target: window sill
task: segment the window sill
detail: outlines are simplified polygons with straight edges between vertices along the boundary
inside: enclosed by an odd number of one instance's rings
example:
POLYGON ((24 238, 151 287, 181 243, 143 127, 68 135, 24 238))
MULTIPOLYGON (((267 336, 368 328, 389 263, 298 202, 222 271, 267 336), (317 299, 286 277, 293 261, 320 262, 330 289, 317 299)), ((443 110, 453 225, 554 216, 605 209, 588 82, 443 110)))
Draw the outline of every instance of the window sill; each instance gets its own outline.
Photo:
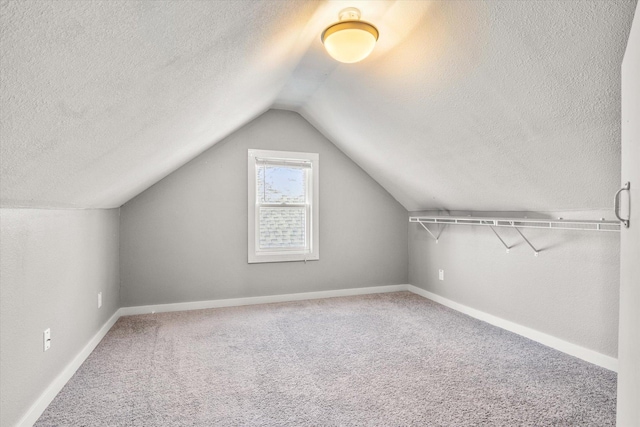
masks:
POLYGON ((257 263, 287 262, 312 261, 319 261, 319 254, 315 253, 309 254, 304 255, 304 254, 295 253, 293 254, 250 254, 248 258, 248 264, 257 263))

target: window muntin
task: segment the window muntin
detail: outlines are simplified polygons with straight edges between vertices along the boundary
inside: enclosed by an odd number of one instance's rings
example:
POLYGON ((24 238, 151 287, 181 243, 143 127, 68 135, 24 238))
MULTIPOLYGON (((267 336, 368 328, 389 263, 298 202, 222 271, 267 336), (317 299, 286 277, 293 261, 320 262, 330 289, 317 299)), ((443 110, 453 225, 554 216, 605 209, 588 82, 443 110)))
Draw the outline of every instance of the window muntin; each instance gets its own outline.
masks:
POLYGON ((307 260, 319 260, 318 243, 318 155, 313 153, 280 152, 261 150, 249 150, 249 251, 248 258, 250 263, 307 260))

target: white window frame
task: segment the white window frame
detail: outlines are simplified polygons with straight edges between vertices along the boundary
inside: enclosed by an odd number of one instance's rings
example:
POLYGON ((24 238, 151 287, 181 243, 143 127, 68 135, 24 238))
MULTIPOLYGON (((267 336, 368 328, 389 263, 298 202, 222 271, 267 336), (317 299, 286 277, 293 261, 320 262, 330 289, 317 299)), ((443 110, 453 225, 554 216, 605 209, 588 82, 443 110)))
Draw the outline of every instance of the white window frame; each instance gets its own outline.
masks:
POLYGON ((319 260, 319 155, 315 153, 292 152, 249 149, 248 154, 248 263, 257 263, 319 260), (268 207, 269 205, 260 205, 257 196, 257 159, 272 161, 276 163, 280 162, 284 165, 288 162, 302 161, 311 163, 311 167, 306 172, 306 202, 297 206, 307 206, 306 236, 307 248, 300 250, 284 250, 280 249, 264 250, 259 250, 259 210, 260 206, 268 207))

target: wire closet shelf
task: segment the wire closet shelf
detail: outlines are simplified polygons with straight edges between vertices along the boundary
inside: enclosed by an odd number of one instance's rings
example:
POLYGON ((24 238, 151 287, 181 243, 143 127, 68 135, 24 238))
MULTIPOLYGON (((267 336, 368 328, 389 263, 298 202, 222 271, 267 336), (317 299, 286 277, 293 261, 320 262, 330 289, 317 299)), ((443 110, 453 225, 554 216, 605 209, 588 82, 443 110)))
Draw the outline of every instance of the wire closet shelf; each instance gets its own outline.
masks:
POLYGON ((497 227, 505 227, 515 229, 522 238, 533 250, 536 257, 540 253, 519 229, 544 229, 590 231, 597 231, 620 232, 621 225, 619 221, 591 220, 540 219, 520 218, 465 217, 441 216, 413 216, 409 218, 409 222, 420 224, 431 236, 437 243, 444 228, 448 225, 460 225, 485 226, 490 228, 506 249, 507 254, 511 247, 509 247, 495 229, 497 227), (439 225, 439 231, 436 236, 427 225, 439 225))
POLYGON ((531 228, 544 229, 557 229, 587 231, 620 231, 620 225, 619 221, 592 220, 568 220, 560 219, 556 220, 544 219, 511 218, 459 217, 441 216, 421 216, 408 218, 410 222, 430 224, 475 225, 481 226, 531 228))

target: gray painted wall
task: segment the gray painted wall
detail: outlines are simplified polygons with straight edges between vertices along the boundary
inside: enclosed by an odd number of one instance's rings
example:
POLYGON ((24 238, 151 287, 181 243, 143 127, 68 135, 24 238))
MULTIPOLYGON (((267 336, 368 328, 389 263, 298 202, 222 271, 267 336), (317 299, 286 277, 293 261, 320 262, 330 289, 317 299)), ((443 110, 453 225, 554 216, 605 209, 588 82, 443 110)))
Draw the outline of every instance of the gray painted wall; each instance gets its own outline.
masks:
POLYGON ((280 110, 270 110, 124 205, 121 210, 121 301, 123 306, 130 306, 292 293, 406 283, 408 251, 407 236, 407 211, 379 185, 298 114, 280 110), (247 264, 247 152, 249 148, 320 153, 320 261, 255 264, 247 264))
POLYGON ((0 209, 1 236, 0 241, 0 338, 0 400, 1 404, 0 425, 8 426, 16 424, 46 388, 116 311, 119 305, 118 210, 53 210, 31 209, 0 209), (43 353, 43 330, 51 327, 52 347, 43 353), (97 309, 97 294, 103 291, 103 307, 97 309))
MULTIPOLYGON (((542 252, 535 258, 533 252, 520 238, 515 230, 497 229, 508 245, 517 244, 508 253, 489 228, 470 226, 449 226, 443 232, 437 244, 417 223, 409 226, 409 283, 454 301, 613 357, 617 356, 620 240, 619 233, 551 230, 523 230, 523 234, 542 252), (438 269, 445 269, 444 281, 438 281, 438 269)), ((573 219, 598 219, 605 216, 602 211, 579 212, 551 212, 542 217, 573 219)), ((533 213, 503 213, 497 216, 536 217, 533 213)), ((467 215, 471 212, 454 212, 450 215, 467 215)), ((611 212, 607 212, 606 219, 611 219, 611 212)), ((489 215, 474 213, 474 216, 489 215)))

